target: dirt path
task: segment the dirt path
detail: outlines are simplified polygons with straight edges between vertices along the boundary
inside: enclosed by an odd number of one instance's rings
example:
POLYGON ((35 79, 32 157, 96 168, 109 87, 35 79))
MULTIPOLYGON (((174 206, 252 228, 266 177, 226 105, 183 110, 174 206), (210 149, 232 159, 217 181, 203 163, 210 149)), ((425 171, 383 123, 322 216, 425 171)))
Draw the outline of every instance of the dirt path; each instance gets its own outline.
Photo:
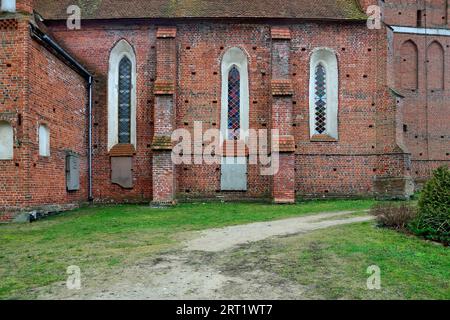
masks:
POLYGON ((111 274, 84 279, 82 290, 67 290, 64 282, 38 290, 39 299, 193 299, 304 299, 308 288, 282 278, 275 274, 260 270, 254 260, 240 265, 229 264, 235 254, 244 254, 251 251, 251 244, 265 239, 269 244, 271 237, 284 236, 308 232, 333 226, 372 220, 370 216, 345 217, 353 212, 340 212, 336 213, 324 213, 311 216, 228 227, 220 229, 212 229, 193 234, 193 239, 183 242, 182 248, 164 253, 157 257, 111 274))
POLYGON ((342 224, 361 222, 368 221, 373 218, 369 216, 357 217, 345 219, 333 220, 322 220, 325 219, 335 218, 348 215, 352 213, 351 211, 344 212, 324 213, 310 216, 273 221, 234 226, 218 229, 212 229, 201 232, 198 238, 192 240, 186 243, 186 250, 195 251, 217 252, 229 249, 235 246, 252 242, 260 241, 275 236, 284 236, 312 231, 342 224))

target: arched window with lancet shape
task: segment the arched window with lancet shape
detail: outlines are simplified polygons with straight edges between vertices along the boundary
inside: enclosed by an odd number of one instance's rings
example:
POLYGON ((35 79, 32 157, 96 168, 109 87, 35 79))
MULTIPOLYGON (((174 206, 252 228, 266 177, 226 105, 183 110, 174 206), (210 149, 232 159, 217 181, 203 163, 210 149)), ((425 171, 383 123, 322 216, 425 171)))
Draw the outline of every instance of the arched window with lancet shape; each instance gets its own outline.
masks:
POLYGON ((233 65, 229 72, 228 79, 228 139, 233 140, 238 140, 240 136, 240 80, 240 73, 236 65, 233 65))
POLYGON ((444 50, 441 44, 437 41, 433 41, 429 46, 427 50, 427 88, 430 90, 444 90, 444 50))
POLYGON ((416 45, 412 40, 408 40, 402 44, 400 51, 400 57, 401 61, 400 66, 400 71, 398 74, 400 85, 402 89, 416 90, 418 87, 418 49, 416 45))
POLYGON ((124 56, 120 61, 119 70, 119 84, 118 91, 119 89, 118 100, 119 100, 118 104, 119 108, 118 113, 118 127, 119 143, 131 143, 131 92, 132 86, 131 81, 132 71, 131 73, 132 66, 131 62, 128 57, 124 56))
POLYGON ((13 129, 9 122, 5 121, 0 121, 0 160, 9 160, 13 159, 14 140, 14 136, 13 129))
POLYGON ((315 49, 311 57, 310 66, 310 137, 327 136, 338 140, 338 83, 339 79, 338 74, 338 67, 336 55, 331 49, 315 49))
POLYGON ((108 77, 108 151, 117 144, 133 144, 136 148, 136 59, 134 51, 130 44, 125 40, 120 40, 114 47, 110 53, 108 77))
POLYGON ((239 48, 230 48, 224 55, 222 59, 222 92, 221 131, 224 139, 233 140, 244 140, 248 137, 249 121, 249 91, 248 68, 248 62, 247 55, 239 48))
MULTIPOLYGON (((248 55, 240 48, 234 47, 227 50, 222 58, 221 67, 222 80, 221 103, 221 134, 224 140, 234 140, 247 141, 249 133, 249 88, 248 55)), ((221 167, 221 191, 247 191, 247 159, 244 155, 226 153, 222 158, 221 167)))

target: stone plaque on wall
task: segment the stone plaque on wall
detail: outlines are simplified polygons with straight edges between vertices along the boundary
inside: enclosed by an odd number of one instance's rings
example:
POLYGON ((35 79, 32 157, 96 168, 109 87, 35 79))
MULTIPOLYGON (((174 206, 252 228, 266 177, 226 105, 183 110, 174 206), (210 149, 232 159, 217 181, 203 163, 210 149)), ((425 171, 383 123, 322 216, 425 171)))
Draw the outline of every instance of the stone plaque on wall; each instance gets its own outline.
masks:
POLYGON ((80 163, 79 156, 75 154, 67 154, 66 159, 66 182, 67 190, 70 191, 76 191, 80 189, 80 178, 79 180, 80 172, 80 163))
POLYGON ((127 189, 133 188, 132 164, 133 157, 111 157, 111 179, 112 183, 118 184, 120 186, 127 189))

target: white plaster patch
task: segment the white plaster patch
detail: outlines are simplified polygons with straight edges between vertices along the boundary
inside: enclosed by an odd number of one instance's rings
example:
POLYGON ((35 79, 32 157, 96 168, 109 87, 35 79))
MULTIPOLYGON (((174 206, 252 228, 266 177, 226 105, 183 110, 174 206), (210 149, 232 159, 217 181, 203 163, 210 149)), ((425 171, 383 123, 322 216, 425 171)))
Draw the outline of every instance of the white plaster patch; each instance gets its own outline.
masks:
POLYGON ((13 154, 14 138, 13 129, 11 125, 7 122, 5 121, 1 121, 0 124, 0 160, 9 160, 13 159, 13 154))

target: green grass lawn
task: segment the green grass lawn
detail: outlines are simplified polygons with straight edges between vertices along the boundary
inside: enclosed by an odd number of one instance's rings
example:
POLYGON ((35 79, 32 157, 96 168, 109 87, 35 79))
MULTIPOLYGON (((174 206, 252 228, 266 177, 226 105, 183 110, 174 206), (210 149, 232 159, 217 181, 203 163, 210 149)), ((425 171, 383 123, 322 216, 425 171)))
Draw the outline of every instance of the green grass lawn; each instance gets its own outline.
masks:
POLYGON ((172 208, 162 209, 154 209, 143 206, 120 206, 84 208, 53 217, 31 224, 20 224, 0 225, 0 299, 32 297, 31 289, 43 286, 66 279, 66 268, 71 265, 77 265, 86 273, 100 273, 107 269, 134 263, 140 259, 148 257, 176 244, 176 235, 181 232, 247 223, 257 221, 265 221, 326 211, 359 210, 368 209, 374 204, 374 200, 354 200, 340 201, 309 201, 290 206, 276 206, 268 204, 218 203, 196 204, 182 204, 172 208))
POLYGON ((418 238, 391 230, 376 227, 374 223, 362 223, 331 228, 314 232, 309 234, 280 239, 275 249, 265 253, 278 262, 270 264, 270 270, 308 287, 312 288, 310 294, 328 299, 450 299, 450 249, 418 238), (366 281, 369 276, 366 272, 370 265, 378 265, 381 270, 381 290, 367 290, 366 281))

